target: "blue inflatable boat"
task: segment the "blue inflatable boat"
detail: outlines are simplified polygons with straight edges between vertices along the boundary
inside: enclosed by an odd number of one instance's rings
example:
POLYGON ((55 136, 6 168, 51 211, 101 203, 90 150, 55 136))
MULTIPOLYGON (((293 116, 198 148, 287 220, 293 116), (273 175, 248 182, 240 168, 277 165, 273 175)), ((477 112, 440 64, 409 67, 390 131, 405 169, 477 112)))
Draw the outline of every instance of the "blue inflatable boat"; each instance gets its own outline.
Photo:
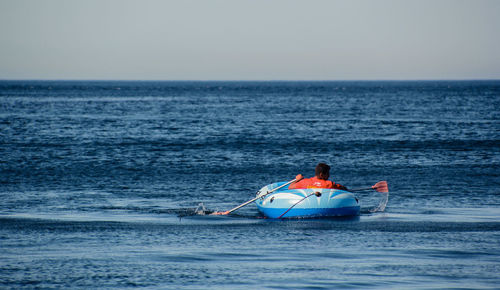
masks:
POLYGON ((282 186, 287 182, 278 182, 266 186, 257 192, 256 203, 258 210, 268 218, 317 217, 352 216, 360 215, 360 205, 358 200, 351 192, 334 189, 321 189, 317 188, 307 189, 288 189, 288 186, 282 186), (279 186, 283 187, 276 190, 279 186))

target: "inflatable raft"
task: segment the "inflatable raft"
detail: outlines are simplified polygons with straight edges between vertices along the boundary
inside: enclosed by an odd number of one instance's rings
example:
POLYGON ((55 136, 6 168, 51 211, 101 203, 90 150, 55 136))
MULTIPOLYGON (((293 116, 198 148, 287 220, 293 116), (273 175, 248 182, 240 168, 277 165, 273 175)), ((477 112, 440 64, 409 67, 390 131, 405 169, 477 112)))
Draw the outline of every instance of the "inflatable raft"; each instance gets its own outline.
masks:
POLYGON ((351 192, 334 189, 321 189, 317 188, 307 189, 288 189, 288 185, 272 192, 270 192, 286 183, 284 182, 278 182, 266 186, 257 192, 256 203, 258 210, 268 218, 316 217, 352 216, 359 215, 360 211, 360 205, 358 200, 351 192))

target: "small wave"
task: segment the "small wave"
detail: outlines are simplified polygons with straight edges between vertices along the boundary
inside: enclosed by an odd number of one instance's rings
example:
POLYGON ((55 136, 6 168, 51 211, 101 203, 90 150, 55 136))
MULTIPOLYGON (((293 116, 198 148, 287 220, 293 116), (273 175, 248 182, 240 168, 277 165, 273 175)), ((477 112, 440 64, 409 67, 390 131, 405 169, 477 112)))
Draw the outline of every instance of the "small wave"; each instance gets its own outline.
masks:
POLYGON ((379 194, 381 197, 378 206, 375 207, 369 210, 370 213, 381 212, 383 212, 385 209, 388 202, 389 192, 383 192, 379 194))
POLYGON ((204 215, 208 212, 207 211, 203 203, 199 203, 198 207, 194 210, 195 214, 200 215, 204 215))

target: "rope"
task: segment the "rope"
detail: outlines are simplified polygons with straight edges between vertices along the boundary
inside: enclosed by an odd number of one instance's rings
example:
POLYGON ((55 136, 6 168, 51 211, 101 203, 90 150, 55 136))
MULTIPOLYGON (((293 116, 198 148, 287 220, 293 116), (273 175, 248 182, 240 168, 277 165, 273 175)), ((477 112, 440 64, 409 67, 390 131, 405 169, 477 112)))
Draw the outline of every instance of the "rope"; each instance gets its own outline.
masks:
POLYGON ((306 196, 300 200, 296 203, 294 204, 289 208, 282 214, 278 217, 278 219, 282 218, 285 214, 298 204, 309 197, 313 195, 315 195, 319 197, 320 195, 321 197, 321 193, 319 192, 316 192, 312 193, 307 196, 306 196))

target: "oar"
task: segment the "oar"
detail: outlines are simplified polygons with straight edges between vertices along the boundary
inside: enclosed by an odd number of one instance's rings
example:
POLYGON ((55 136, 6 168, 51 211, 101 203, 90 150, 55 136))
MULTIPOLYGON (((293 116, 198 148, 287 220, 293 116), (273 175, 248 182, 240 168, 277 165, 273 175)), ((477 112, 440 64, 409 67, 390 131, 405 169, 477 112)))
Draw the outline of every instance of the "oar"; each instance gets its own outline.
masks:
POLYGON ((212 214, 216 215, 226 215, 236 210, 253 202, 262 197, 267 196, 267 195, 292 183, 301 180, 299 179, 294 179, 282 185, 277 187, 270 191, 262 195, 256 197, 234 208, 228 211, 222 212, 218 212, 212 214))
POLYGON ((353 192, 367 190, 374 189, 378 192, 382 192, 385 193, 389 192, 388 187, 387 181, 381 181, 379 182, 378 182, 374 185, 370 187, 360 188, 352 189, 348 189, 348 191, 353 192))

